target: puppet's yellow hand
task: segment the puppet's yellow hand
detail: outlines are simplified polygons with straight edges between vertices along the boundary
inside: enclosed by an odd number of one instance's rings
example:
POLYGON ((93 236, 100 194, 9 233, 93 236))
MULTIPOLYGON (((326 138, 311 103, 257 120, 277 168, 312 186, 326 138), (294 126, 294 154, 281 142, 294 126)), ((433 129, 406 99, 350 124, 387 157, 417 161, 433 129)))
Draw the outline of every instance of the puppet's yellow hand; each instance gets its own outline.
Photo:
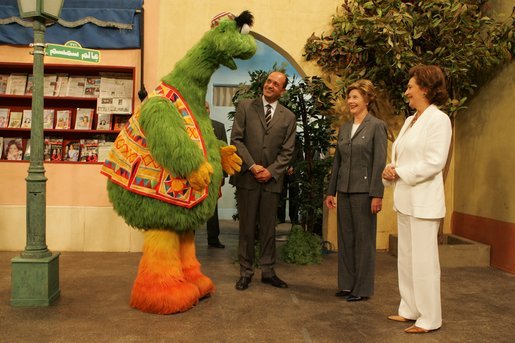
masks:
POLYGON ((228 145, 230 146, 220 147, 221 160, 222 168, 227 174, 232 175, 241 170, 242 161, 240 157, 236 153, 237 148, 233 145, 228 145))
POLYGON ((187 178, 188 181, 194 190, 201 191, 208 186, 211 180, 211 176, 213 173, 213 167, 206 161, 195 171, 190 174, 187 178))

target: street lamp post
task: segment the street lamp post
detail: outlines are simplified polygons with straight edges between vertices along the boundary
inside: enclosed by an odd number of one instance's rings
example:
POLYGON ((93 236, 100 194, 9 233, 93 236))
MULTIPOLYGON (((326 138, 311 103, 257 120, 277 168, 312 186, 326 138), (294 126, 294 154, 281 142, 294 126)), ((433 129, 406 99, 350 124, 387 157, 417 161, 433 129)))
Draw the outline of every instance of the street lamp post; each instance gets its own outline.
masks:
POLYGON ((46 180, 43 161, 44 139, 43 118, 44 102, 44 85, 45 23, 49 21, 57 21, 62 7, 63 0, 17 0, 21 17, 32 19, 34 35, 33 52, 33 83, 32 106, 31 143, 31 155, 27 178, 26 225, 26 244, 25 249, 19 256, 12 259, 12 271, 11 280, 12 286, 11 305, 20 307, 47 306, 59 297, 60 293, 59 284, 59 253, 53 253, 48 250, 46 243, 46 180))

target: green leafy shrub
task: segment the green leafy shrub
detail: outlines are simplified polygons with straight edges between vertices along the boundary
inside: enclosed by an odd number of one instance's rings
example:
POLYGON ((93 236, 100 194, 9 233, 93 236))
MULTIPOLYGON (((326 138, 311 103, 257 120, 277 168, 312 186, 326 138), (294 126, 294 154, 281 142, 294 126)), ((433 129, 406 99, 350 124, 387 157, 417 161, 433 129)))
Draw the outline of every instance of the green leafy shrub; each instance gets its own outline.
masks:
POLYGON ((309 264, 319 264, 322 260, 322 243, 320 237, 303 229, 300 225, 294 225, 288 235, 287 242, 281 247, 280 254, 282 260, 288 263, 304 265, 309 264))

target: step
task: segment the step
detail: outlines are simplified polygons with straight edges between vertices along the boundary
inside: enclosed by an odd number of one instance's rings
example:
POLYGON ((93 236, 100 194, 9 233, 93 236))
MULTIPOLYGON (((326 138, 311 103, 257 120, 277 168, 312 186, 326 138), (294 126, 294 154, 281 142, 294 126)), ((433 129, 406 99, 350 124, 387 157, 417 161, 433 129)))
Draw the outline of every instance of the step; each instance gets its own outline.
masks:
MULTIPOLYGON (((440 267, 486 267, 490 266, 490 246, 485 244, 481 243, 452 234, 444 234, 444 244, 439 245, 439 251, 440 267)), ((389 253, 394 256, 397 256, 397 242, 398 238, 397 234, 389 234, 389 253)))

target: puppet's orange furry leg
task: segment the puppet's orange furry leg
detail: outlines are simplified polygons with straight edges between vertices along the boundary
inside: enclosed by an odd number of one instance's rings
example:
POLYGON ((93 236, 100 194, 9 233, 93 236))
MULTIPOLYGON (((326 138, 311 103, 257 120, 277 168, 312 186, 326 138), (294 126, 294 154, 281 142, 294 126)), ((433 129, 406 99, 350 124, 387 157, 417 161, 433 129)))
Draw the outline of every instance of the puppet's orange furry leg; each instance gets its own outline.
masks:
POLYGON ((202 274, 200 268, 201 266, 196 257, 194 236, 194 232, 185 232, 180 234, 181 248, 181 257, 182 267, 185 279, 193 283, 198 287, 200 294, 200 298, 204 297, 214 292, 215 287, 211 279, 202 274))
POLYGON ((138 274, 133 287, 131 295, 131 306, 145 312, 160 314, 168 314, 186 311, 192 307, 198 302, 199 296, 199 291, 196 285, 186 280, 183 273, 180 255, 181 253, 179 234, 173 232, 162 230, 149 230, 145 232, 145 238, 142 258, 139 265, 138 274))

